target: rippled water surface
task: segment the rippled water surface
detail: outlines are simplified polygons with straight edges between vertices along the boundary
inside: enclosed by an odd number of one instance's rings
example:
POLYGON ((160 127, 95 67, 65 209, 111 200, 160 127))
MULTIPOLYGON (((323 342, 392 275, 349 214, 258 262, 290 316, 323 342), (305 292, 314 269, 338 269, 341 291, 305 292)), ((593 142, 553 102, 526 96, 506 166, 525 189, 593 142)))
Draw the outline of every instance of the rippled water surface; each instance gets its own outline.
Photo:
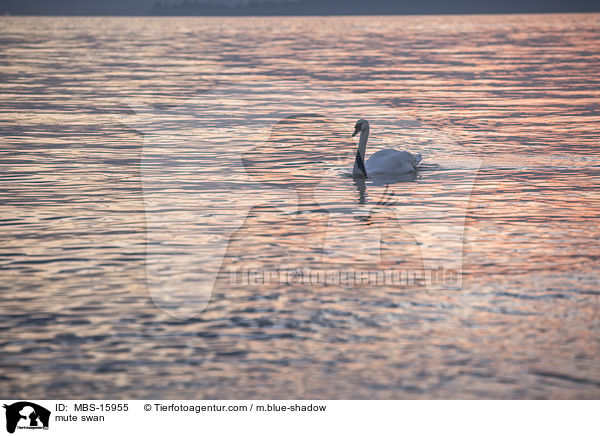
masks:
POLYGON ((600 394, 599 306, 600 130, 600 15, 569 15, 259 18, 0 18, 0 351, 0 397, 141 398, 598 398, 600 394), (459 270, 459 286, 435 289, 421 282, 396 285, 369 280, 347 284, 305 280, 233 280, 231 271, 367 271, 399 268, 422 272, 430 262, 459 270), (368 154, 387 146, 422 152, 424 164, 415 176, 389 183, 355 181, 347 175, 355 145, 349 134, 360 116, 372 121, 368 154), (220 270, 208 304, 195 278, 210 276, 211 268, 220 270))

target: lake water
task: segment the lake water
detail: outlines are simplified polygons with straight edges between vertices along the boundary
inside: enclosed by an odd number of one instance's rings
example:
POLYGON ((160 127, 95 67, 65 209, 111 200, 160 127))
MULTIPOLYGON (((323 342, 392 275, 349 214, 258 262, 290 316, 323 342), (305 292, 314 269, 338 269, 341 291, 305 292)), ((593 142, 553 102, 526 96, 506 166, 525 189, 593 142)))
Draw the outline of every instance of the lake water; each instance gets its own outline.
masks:
POLYGON ((600 227, 600 159, 600 14, 562 15, 260 18, 172 18, 0 17, 0 203, 0 398, 276 398, 379 399, 422 398, 598 398, 600 394, 600 227), (367 155, 387 146, 423 153, 423 165, 416 175, 393 183, 357 182, 347 175, 356 144, 350 136, 357 118, 372 122, 367 155), (439 267, 452 270, 450 283, 325 280, 319 273, 395 271, 415 272, 439 267))

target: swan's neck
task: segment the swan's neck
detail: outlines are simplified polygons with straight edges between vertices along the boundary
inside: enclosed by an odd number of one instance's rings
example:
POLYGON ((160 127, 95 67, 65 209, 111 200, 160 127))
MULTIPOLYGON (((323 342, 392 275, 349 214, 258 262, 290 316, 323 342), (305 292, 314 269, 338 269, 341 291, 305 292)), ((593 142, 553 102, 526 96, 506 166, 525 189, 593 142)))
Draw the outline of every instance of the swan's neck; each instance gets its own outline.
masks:
POLYGON ((367 177, 367 174, 365 166, 365 156, 366 148, 369 132, 369 127, 365 128, 367 129, 361 130, 359 143, 354 164, 353 171, 353 177, 367 177))

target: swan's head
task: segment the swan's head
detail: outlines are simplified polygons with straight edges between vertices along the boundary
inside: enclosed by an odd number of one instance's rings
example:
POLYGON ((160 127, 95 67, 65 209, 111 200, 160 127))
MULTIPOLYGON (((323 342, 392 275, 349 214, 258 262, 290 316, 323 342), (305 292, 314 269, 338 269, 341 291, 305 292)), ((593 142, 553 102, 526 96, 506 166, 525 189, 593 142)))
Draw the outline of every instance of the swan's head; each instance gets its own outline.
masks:
POLYGON ((369 128, 369 124, 367 120, 361 119, 360 119, 356 122, 355 126, 355 130, 351 137, 353 137, 355 136, 361 131, 367 130, 369 128))

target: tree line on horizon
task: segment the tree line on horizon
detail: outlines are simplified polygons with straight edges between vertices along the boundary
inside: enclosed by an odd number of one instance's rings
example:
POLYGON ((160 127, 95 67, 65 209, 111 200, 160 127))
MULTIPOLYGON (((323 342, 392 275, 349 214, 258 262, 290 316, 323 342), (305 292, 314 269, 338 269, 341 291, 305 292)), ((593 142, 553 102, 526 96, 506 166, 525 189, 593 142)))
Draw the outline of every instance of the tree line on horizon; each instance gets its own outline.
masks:
POLYGON ((231 4, 219 3, 209 0, 187 0, 177 1, 159 0, 154 3, 152 10, 153 15, 183 16, 187 15, 208 16, 314 15, 377 15, 400 14, 455 14, 553 12, 592 12, 600 10, 600 3, 596 6, 587 0, 571 0, 567 2, 563 0, 505 0, 501 2, 494 0, 460 0, 456 1, 440 0, 402 0, 398 1, 380 0, 254 0, 244 3, 231 4))
POLYGON ((326 15, 376 15, 399 14, 451 14, 557 12, 600 12, 600 1, 596 0, 415 0, 248 0, 238 0, 237 4, 226 0, 158 0, 155 4, 153 0, 0 0, 0 14, 29 15, 54 15, 137 16, 142 15, 195 16, 326 15))

